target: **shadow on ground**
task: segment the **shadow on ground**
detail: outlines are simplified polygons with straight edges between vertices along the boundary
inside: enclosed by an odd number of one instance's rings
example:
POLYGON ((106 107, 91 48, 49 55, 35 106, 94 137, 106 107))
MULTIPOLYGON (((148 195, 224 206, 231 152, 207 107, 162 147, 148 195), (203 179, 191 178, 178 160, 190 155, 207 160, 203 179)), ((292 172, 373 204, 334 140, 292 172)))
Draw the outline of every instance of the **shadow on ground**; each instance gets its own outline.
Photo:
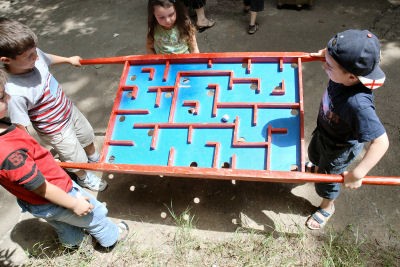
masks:
POLYGON ((268 231, 279 231, 283 225, 276 227, 274 221, 267 216, 271 214, 291 214, 306 216, 312 209, 310 202, 304 198, 293 195, 290 190, 299 185, 287 184, 248 182, 225 180, 213 180, 191 179, 170 177, 146 176, 116 174, 113 179, 109 181, 110 186, 106 191, 98 194, 98 199, 106 203, 110 216, 130 220, 172 225, 176 223, 171 216, 171 211, 179 215, 186 211, 195 216, 195 228, 208 230, 234 232, 239 226, 268 231), (167 213, 167 217, 163 218, 161 213, 167 213))

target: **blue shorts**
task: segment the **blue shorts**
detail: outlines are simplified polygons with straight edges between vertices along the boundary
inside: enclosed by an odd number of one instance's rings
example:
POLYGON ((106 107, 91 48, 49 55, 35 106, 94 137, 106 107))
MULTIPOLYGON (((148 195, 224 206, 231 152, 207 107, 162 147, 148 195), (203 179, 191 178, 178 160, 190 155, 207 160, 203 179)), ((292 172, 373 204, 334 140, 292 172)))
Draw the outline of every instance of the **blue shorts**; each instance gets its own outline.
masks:
MULTIPOLYGON (((357 142, 353 144, 347 143, 336 143, 316 128, 314 131, 308 149, 308 155, 309 159, 314 165, 318 166, 318 173, 331 174, 342 174, 356 157, 359 155, 363 148, 363 143, 359 143, 357 142)), ((317 193, 320 197, 333 200, 337 198, 340 192, 340 183, 316 183, 315 186, 317 193)))

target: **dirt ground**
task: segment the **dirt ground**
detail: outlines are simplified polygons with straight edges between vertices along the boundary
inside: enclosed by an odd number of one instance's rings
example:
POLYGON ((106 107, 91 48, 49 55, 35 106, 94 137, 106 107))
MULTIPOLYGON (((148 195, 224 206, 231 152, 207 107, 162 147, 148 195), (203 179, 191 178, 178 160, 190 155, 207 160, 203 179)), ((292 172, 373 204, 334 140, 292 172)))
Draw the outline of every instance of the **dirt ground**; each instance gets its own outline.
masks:
MULTIPOLYGON (((320 200, 314 191, 313 184, 291 184, 248 182, 233 183, 226 181, 114 174, 113 180, 105 172, 103 176, 109 183, 109 189, 97 195, 99 200, 106 202, 110 217, 127 221, 142 244, 155 247, 163 243, 163 239, 174 225, 171 215, 164 219, 159 215, 172 207, 177 214, 189 207, 196 218, 196 228, 211 239, 231 234, 240 226, 268 231, 295 232, 298 226, 303 227, 305 219, 320 200), (195 197, 201 199, 199 204, 192 202, 195 197), (129 191, 132 184, 136 190, 129 191)), ((340 31, 350 28, 367 28, 381 38, 383 57, 382 67, 387 76, 385 86, 376 91, 376 109, 389 135, 390 149, 379 164, 371 171, 370 175, 399 176, 400 132, 399 108, 400 98, 399 88, 400 80, 400 1, 374 0, 317 0, 311 10, 276 9, 276 1, 265 1, 265 11, 259 14, 260 29, 253 37, 246 33, 247 17, 242 14, 241 0, 208 0, 206 14, 217 21, 215 27, 197 35, 200 52, 257 51, 296 51, 313 52, 324 47, 331 36, 340 31)), ((38 35, 40 48, 46 52, 66 56, 79 55, 84 58, 119 56, 145 53, 146 20, 146 0, 129 1, 125 0, 50 1, 2 0, 0 4, 0 15, 16 19, 30 26, 38 35)), ((391 232, 400 232, 400 186, 364 186, 356 191, 344 190, 336 203, 336 213, 329 224, 338 231, 351 223, 378 243, 400 242, 392 239, 391 232)), ((122 69, 121 65, 94 65, 78 68, 67 66, 57 66, 51 69, 66 93, 83 112, 95 128, 97 146, 101 147, 113 101, 122 69)), ((43 238, 54 235, 51 228, 26 214, 21 214, 13 196, 0 189, 0 264, 7 259, 16 264, 22 263, 26 257, 24 251, 43 238)), ((307 144, 314 126, 320 98, 328 79, 318 63, 304 63, 303 68, 303 78, 305 110, 305 136, 307 144)))

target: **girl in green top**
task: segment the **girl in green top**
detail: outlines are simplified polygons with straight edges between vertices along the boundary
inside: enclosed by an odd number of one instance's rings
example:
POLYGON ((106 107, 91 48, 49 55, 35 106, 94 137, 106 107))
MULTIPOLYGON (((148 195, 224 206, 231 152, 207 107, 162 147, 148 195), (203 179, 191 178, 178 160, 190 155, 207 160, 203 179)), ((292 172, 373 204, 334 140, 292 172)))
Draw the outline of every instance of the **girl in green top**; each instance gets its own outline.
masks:
POLYGON ((199 53, 195 33, 195 29, 188 16, 187 15, 184 5, 178 0, 148 0, 148 23, 147 46, 146 44, 147 53, 152 54, 174 54, 199 53))

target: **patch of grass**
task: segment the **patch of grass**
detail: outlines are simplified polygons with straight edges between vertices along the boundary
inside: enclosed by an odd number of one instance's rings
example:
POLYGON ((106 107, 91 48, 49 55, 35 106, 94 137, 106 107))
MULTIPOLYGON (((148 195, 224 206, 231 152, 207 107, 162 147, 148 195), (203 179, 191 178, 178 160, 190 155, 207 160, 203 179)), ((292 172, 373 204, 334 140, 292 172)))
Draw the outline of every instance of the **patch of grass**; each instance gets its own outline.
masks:
MULTIPOLYGON (((324 248, 324 256, 322 260, 323 266, 400 266, 400 257, 399 253, 400 245, 397 241, 394 245, 383 245, 368 239, 368 236, 364 234, 360 234, 358 228, 351 225, 348 225, 345 229, 339 232, 330 231, 328 235, 325 239, 324 248)), ((399 242, 399 234, 391 229, 391 234, 399 242)))
POLYGON ((55 240, 49 241, 45 241, 35 244, 27 253, 29 259, 25 266, 74 266, 84 267, 89 266, 94 259, 93 249, 92 244, 92 240, 90 236, 86 236, 82 244, 79 248, 75 250, 69 249, 64 247, 55 240))
MULTIPOLYGON (((61 250, 50 254, 50 248, 55 244, 37 244, 32 251, 26 266, 68 266, 91 267, 114 266, 215 266, 400 266, 400 257, 398 253, 400 249, 399 233, 393 230, 389 232, 390 244, 383 245, 374 240, 368 239, 368 235, 360 232, 358 228, 350 225, 342 231, 329 230, 325 233, 307 231, 299 226, 296 233, 288 233, 275 231, 269 232, 258 231, 246 228, 238 228, 236 232, 221 238, 215 238, 219 233, 206 233, 195 229, 196 218, 189 208, 178 214, 173 210, 172 205, 168 209, 176 225, 175 230, 165 236, 162 247, 150 247, 138 241, 139 237, 134 235, 118 245, 111 251, 107 253, 101 253, 93 249, 90 240, 73 253, 61 250)), ((278 226, 276 229, 283 229, 278 226)))
POLYGON ((174 236, 173 243, 174 259, 178 262, 187 262, 190 258, 190 260, 194 260, 196 252, 200 247, 198 240, 194 238, 191 232, 194 228, 194 220, 195 216, 190 214, 190 207, 187 207, 181 214, 176 214, 174 211, 171 202, 171 207, 167 207, 170 214, 174 220, 177 227, 177 229, 174 236))
POLYGON ((324 250, 324 256, 322 260, 323 266, 366 266, 365 258, 361 258, 361 246, 364 242, 359 234, 358 229, 355 229, 350 225, 340 232, 336 232, 330 231, 326 241, 323 246, 324 250))
POLYGON ((272 234, 261 234, 257 231, 247 230, 239 228, 233 238, 223 243, 223 247, 227 250, 221 250, 221 255, 228 260, 232 262, 236 262, 242 266, 260 266, 264 264, 268 264, 271 258, 272 254, 275 254, 273 250, 274 240, 272 234))

